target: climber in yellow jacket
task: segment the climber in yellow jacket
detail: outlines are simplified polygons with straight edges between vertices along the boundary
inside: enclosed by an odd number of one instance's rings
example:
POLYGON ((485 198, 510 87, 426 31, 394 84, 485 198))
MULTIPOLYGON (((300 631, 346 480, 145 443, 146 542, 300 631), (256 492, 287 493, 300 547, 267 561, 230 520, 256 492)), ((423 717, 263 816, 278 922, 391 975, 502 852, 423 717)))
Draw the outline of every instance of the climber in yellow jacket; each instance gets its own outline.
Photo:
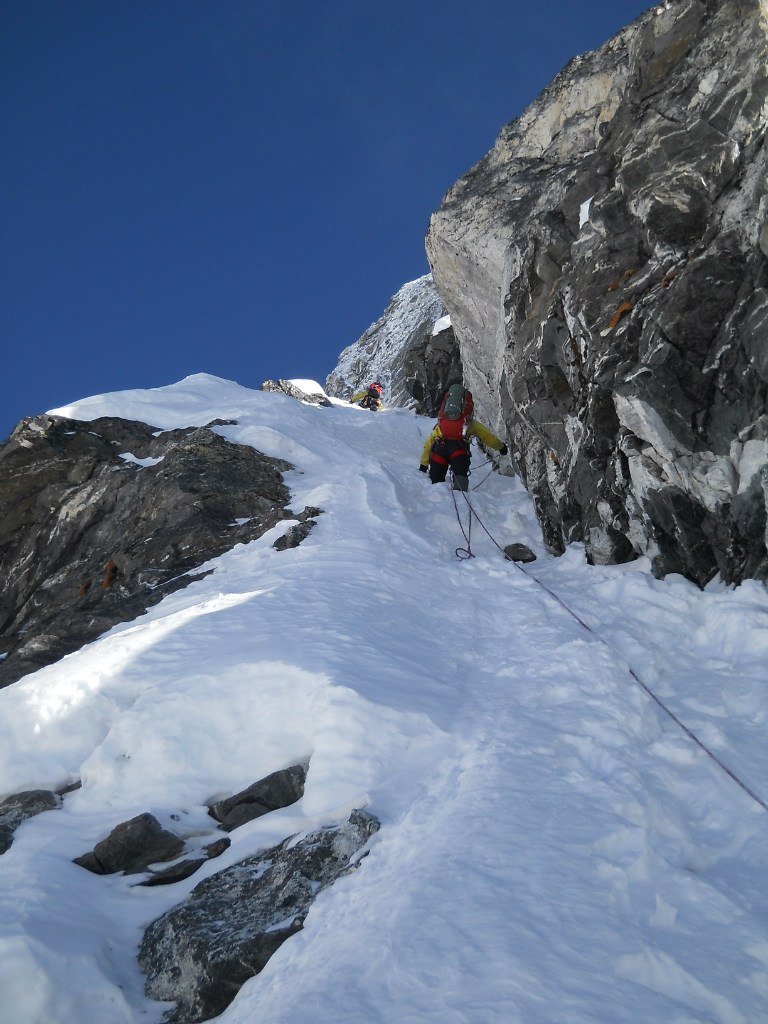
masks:
POLYGON ((499 452, 502 456, 507 454, 507 446, 486 427, 473 418, 474 404, 472 394, 460 384, 454 384, 446 390, 439 410, 438 421, 425 442, 419 468, 421 472, 428 472, 433 484, 444 481, 450 468, 452 472, 454 489, 465 491, 468 489, 468 478, 471 455, 470 444, 472 437, 476 437, 485 446, 499 452))
POLYGON ((372 411, 380 411, 383 407, 383 402, 381 397, 383 388, 380 382, 375 381, 367 388, 357 392, 350 397, 349 401, 353 404, 359 403, 362 408, 366 408, 372 411))

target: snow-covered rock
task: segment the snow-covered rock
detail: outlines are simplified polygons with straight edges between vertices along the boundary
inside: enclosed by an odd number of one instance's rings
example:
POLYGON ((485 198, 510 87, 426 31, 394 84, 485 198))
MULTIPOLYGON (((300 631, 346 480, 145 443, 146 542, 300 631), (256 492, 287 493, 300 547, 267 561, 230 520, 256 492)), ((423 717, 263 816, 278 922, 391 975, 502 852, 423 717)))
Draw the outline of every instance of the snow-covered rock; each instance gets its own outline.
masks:
POLYGON ((337 366, 327 379, 326 388, 329 395, 345 397, 377 379, 384 385, 384 399, 387 406, 413 407, 422 412, 433 413, 437 396, 448 380, 462 376, 455 340, 430 274, 402 286, 380 318, 365 332, 359 340, 342 351, 337 366))

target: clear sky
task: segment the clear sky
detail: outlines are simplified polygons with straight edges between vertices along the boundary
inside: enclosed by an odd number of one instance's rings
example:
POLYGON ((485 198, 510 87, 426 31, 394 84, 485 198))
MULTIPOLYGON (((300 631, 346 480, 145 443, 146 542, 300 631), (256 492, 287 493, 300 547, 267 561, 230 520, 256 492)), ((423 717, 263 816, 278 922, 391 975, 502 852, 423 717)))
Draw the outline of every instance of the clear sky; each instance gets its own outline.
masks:
POLYGON ((4 357, 0 434, 4 439, 19 419, 94 393, 168 384, 189 374, 204 371, 257 388, 267 377, 326 377, 340 352, 378 318, 400 285, 428 271, 423 243, 429 217, 450 185, 488 151, 502 125, 516 117, 572 56, 598 46, 649 6, 642 0, 195 0, 0 0, 0 324, 4 357))

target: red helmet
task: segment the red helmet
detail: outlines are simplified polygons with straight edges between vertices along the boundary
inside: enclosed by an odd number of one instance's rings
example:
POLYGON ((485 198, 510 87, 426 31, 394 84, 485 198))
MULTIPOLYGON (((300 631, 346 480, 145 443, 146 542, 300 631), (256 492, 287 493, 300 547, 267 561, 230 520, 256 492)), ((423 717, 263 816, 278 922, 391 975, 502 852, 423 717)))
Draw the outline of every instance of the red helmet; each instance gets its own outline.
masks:
POLYGON ((383 387, 381 383, 375 380, 370 386, 370 388, 376 391, 380 396, 383 390, 383 387))

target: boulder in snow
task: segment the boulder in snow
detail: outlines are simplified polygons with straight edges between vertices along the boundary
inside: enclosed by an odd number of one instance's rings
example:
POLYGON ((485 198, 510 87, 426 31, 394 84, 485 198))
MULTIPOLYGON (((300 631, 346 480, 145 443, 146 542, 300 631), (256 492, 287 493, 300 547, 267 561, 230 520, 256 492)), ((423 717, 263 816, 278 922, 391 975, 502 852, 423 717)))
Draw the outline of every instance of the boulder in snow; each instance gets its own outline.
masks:
POLYGON ((354 810, 344 824, 329 827, 300 838, 294 837, 199 882, 185 901, 155 921, 145 930, 138 961, 147 976, 146 993, 153 998, 177 1004, 164 1018, 172 1024, 193 1024, 216 1017, 226 1008, 246 981, 258 974, 281 944, 302 928, 309 909, 319 893, 358 866, 360 851, 380 827, 378 819, 364 811, 354 810))

